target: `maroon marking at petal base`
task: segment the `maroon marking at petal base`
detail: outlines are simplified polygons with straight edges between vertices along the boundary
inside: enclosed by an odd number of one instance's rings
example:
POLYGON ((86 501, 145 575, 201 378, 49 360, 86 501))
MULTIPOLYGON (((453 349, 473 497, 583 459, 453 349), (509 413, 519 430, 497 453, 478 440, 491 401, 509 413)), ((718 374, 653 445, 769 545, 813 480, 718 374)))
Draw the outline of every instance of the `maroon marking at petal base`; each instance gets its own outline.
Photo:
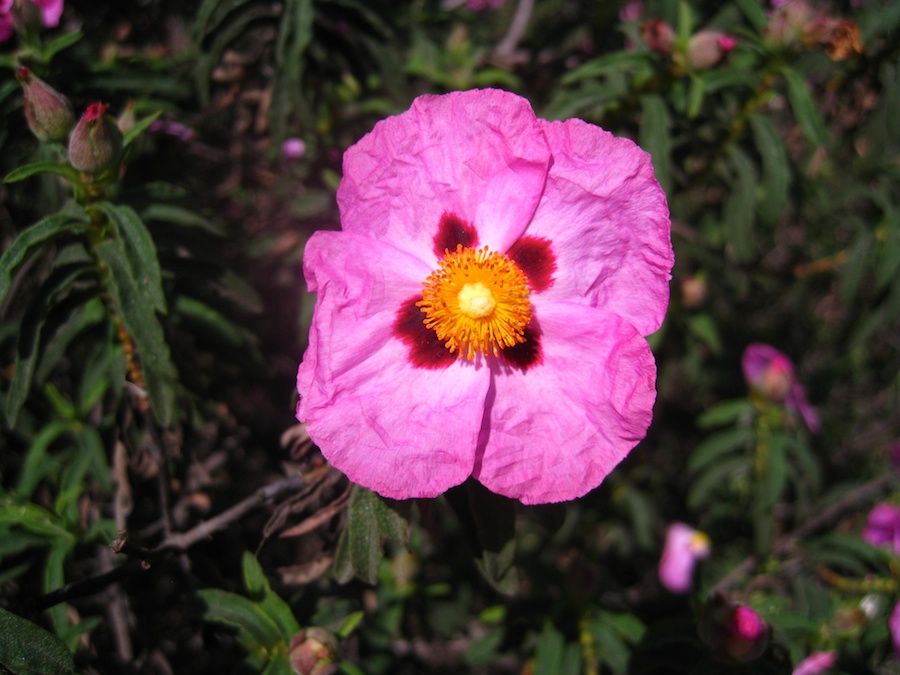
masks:
POLYGON ((503 348, 498 355, 511 366, 518 368, 522 370, 526 370, 542 361, 542 353, 540 341, 541 332, 536 325, 536 321, 532 320, 532 322, 525 328, 524 333, 525 342, 509 347, 503 348))
POLYGON ((514 243, 506 255, 515 262, 525 274, 532 290, 536 292, 544 291, 551 286, 554 280, 553 275, 556 270, 556 259, 551 249, 550 243, 547 239, 529 236, 524 236, 514 243))
POLYGON ((422 300, 421 295, 410 299, 403 304, 398 312, 394 325, 394 334, 410 348, 409 358, 413 365, 420 368, 435 369, 445 368, 453 363, 459 356, 455 353, 451 353, 444 344, 437 337, 435 331, 426 327, 424 322, 425 316, 416 303, 422 300))
POLYGON ((456 252, 458 244, 466 248, 472 248, 478 246, 478 234, 474 227, 453 213, 445 212, 441 217, 437 234, 435 235, 433 251, 439 259, 444 257, 446 251, 456 252))

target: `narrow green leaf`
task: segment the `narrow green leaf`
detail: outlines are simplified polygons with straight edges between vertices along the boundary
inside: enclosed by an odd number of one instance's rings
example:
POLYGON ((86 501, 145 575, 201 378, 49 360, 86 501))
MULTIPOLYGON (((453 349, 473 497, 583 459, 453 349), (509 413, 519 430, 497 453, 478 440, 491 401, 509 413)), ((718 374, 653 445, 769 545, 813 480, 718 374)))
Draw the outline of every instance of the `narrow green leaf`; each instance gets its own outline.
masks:
POLYGON ((75 44, 82 39, 83 33, 79 31, 65 32, 54 38, 48 41, 42 46, 41 50, 45 63, 49 63, 57 53, 75 44))
POLYGON ((754 227, 755 223, 757 178, 756 167, 746 154, 734 146, 728 156, 728 164, 732 174, 732 179, 728 194, 724 202, 722 218, 727 244, 734 259, 739 262, 746 262, 753 258, 755 250, 754 227))
POLYGON ((12 243, 0 258, 0 305, 4 302, 9 291, 13 276, 22 263, 32 254, 58 237, 66 233, 80 232, 89 221, 86 215, 75 215, 67 213, 50 216, 40 221, 22 232, 12 243))
POLYGON ((723 401, 714 405, 702 413, 697 419, 697 425, 699 428, 706 429, 728 425, 733 423, 743 416, 752 414, 753 406, 749 399, 745 398, 723 401))
POLYGON ((788 465, 784 440, 782 434, 774 433, 769 436, 767 445, 759 463, 761 464, 759 482, 755 495, 754 506, 758 511, 770 513, 781 497, 787 485, 788 479, 788 465))
POLYGON ((688 507, 693 510, 698 509, 705 505, 716 491, 728 486, 732 479, 741 475, 747 475, 751 472, 750 460, 743 456, 725 458, 716 463, 708 470, 700 474, 698 478, 693 482, 688 493, 687 500, 688 507))
POLYGON ((768 18, 760 3, 756 0, 734 0, 737 6, 747 19, 757 33, 761 33, 768 24, 768 18))
POLYGON ((827 146, 830 140, 824 120, 821 115, 802 76, 796 70, 786 67, 780 70, 786 81, 788 98, 797 121, 807 140, 816 147, 827 146))
POLYGON ((15 367, 5 402, 5 414, 10 427, 15 425, 20 411, 32 387, 34 371, 40 356, 40 343, 45 324, 54 305, 74 290, 76 282, 91 270, 88 265, 81 263, 74 263, 56 268, 44 282, 35 296, 29 304, 23 317, 16 348, 15 367))
POLYGON ((166 303, 162 286, 161 272, 158 260, 156 246, 149 231, 144 223, 135 211, 127 206, 101 202, 96 205, 115 225, 123 243, 127 259, 131 269, 131 277, 140 284, 146 298, 152 301, 154 310, 166 313, 166 303))
POLYGON ((594 58, 579 66, 562 77, 561 84, 565 86, 573 84, 585 79, 600 77, 616 72, 628 72, 632 70, 650 64, 652 58, 648 52, 623 51, 594 58))
POLYGON ((697 117, 702 109, 705 93, 705 81, 703 77, 698 75, 691 75, 688 92, 688 101, 687 114, 688 118, 693 119, 697 117))
POLYGON ((46 461, 47 450, 54 441, 62 435, 73 431, 73 423, 69 421, 51 421, 35 436, 30 445, 15 489, 19 496, 26 499, 30 498, 40 481, 44 479, 48 473, 56 468, 55 463, 46 461))
POLYGON ((227 232, 222 225, 191 210, 172 204, 154 203, 142 209, 141 216, 146 223, 155 221, 169 223, 186 227, 200 229, 218 236, 226 236, 227 232))
POLYGON ((63 642, 53 634, 31 622, 0 607, 0 664, 7 671, 17 675, 65 675, 75 672, 74 660, 71 653, 63 642))
POLYGON ((175 421, 175 387, 177 383, 177 372, 172 362, 168 346, 165 340, 163 329, 155 310, 157 305, 155 293, 148 292, 146 285, 133 277, 124 242, 118 238, 106 240, 95 246, 96 254, 109 270, 109 290, 115 301, 126 329, 135 342, 153 412, 160 424, 167 427, 175 421))
POLYGON ((149 116, 138 121, 129 129, 123 134, 123 148, 127 148, 138 136, 151 126, 151 124, 159 118, 163 111, 159 111, 149 116))
POLYGON ((386 501, 375 493, 356 484, 353 489, 348 507, 347 524, 339 542, 334 570, 336 578, 343 583, 350 580, 354 575, 369 583, 377 582, 379 566, 384 556, 384 539, 388 538, 399 543, 405 543, 406 521, 386 501))
POLYGON ((109 464, 105 447, 101 435, 95 427, 87 425, 82 425, 76 437, 78 449, 76 460, 68 465, 62 477, 61 486, 64 490, 84 483, 84 478, 88 473, 96 480, 99 487, 104 493, 109 493, 112 489, 109 464))
POLYGON ((278 627, 285 642, 289 643, 291 638, 301 629, 289 605, 272 590, 263 570, 255 556, 250 551, 245 551, 242 558, 243 574, 244 580, 250 599, 254 601, 265 614, 269 616, 278 627))
POLYGON ((534 664, 534 674, 573 675, 579 675, 581 671, 581 656, 578 644, 566 644, 563 635, 550 622, 546 622, 535 649, 534 664))
POLYGON ((4 179, 4 183, 13 183, 21 181, 37 174, 53 174, 61 176, 72 182, 78 181, 79 176, 78 172, 69 165, 53 160, 45 160, 32 163, 18 167, 9 173, 4 179))
POLYGON ((714 320, 710 315, 705 313, 691 316, 688 320, 687 326, 691 334, 700 340, 713 354, 718 355, 722 353, 723 347, 719 332, 714 320))
POLYGON ((608 622, 602 619, 593 623, 591 627, 591 634, 597 645, 597 652, 601 662, 607 665, 614 675, 625 675, 629 664, 630 650, 622 638, 608 622))
POLYGON ((751 428, 740 427, 727 429, 714 434, 697 445, 688 462, 687 469, 691 472, 699 472, 704 470, 711 464, 719 462, 724 456, 737 452, 743 452, 755 438, 755 434, 751 428))
POLYGON ((10 525, 22 528, 51 540, 63 540, 69 542, 74 542, 74 536, 64 527, 60 518, 40 506, 30 503, 19 504, 3 503, 0 507, 0 525, 10 525))
POLYGON ((759 188, 757 211, 762 222, 769 225, 776 225, 781 218, 786 207, 791 181, 790 161, 783 140, 770 119, 760 114, 752 114, 749 120, 755 143, 762 162, 762 178, 759 188))
POLYGON ((204 620, 225 625, 236 629, 253 643, 263 649, 270 649, 282 641, 280 628, 256 603, 240 595, 216 589, 204 589, 197 592, 203 606, 203 616, 204 620))
POLYGON ((651 154, 655 176, 663 190, 668 193, 671 188, 671 161, 670 156, 672 144, 669 128, 670 123, 668 108, 664 99, 658 95, 646 95, 641 97, 641 102, 643 113, 639 134, 640 146, 651 154))

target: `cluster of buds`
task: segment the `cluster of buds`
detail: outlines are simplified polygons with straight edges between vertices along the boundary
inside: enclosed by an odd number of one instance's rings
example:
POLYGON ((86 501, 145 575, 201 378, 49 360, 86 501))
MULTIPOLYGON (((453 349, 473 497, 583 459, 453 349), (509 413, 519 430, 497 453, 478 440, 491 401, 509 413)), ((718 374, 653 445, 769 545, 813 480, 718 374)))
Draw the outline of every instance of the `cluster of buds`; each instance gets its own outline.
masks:
POLYGON ((99 176, 117 171, 122 157, 123 147, 123 135, 113 118, 109 116, 107 104, 95 103, 88 106, 80 120, 76 123, 72 106, 68 99, 24 67, 17 72, 17 77, 23 88, 23 106, 29 127, 36 137, 44 142, 68 143, 68 160, 75 169, 92 176, 99 176))
POLYGON ((835 60, 843 60, 863 52, 857 24, 850 19, 831 16, 821 9, 815 8, 806 0, 781 0, 773 3, 774 7, 764 36, 773 43, 789 47, 800 44, 805 48, 817 46, 823 47, 829 57, 835 60))
POLYGON ((674 61, 680 65, 685 65, 693 70, 705 70, 716 66, 723 62, 738 43, 734 37, 716 30, 708 29, 701 30, 691 36, 683 53, 676 52, 675 28, 661 20, 655 19, 645 22, 641 27, 641 38, 652 52, 672 57, 674 61))
POLYGON ((340 658, 340 646, 336 637, 324 629, 317 627, 310 627, 300 631, 293 636, 289 646, 289 658, 292 670, 295 675, 332 675, 338 670, 340 658))

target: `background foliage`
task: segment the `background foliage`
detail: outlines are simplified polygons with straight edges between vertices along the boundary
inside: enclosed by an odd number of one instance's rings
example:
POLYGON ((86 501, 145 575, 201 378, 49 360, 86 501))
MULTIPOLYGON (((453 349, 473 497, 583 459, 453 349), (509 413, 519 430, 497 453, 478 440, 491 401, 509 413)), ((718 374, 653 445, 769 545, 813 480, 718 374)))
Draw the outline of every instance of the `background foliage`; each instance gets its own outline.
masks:
POLYGON ((794 23, 758 1, 586 3, 570 0, 484 2, 355 0, 209 0, 102 3, 68 0, 61 26, 10 39, 0 60, 0 242, 0 410, 0 664, 10 672, 291 672, 290 653, 331 654, 341 673, 556 673, 787 672, 811 651, 838 650, 840 673, 900 673, 887 618, 900 596, 897 552, 865 543, 859 535, 870 507, 896 499, 900 313, 900 5, 888 0, 818 3, 794 23), (324 463, 293 418, 295 376, 313 306, 299 273, 304 242, 315 229, 340 227, 334 201, 342 152, 384 116, 405 110, 418 94, 489 85, 526 95, 542 118, 580 117, 643 145, 670 200, 676 261, 668 319, 651 341, 659 364, 659 395, 649 436, 598 490, 571 504, 526 509, 467 484, 436 500, 394 504, 355 487, 324 463), (15 72, 23 64, 71 99, 78 115, 95 100, 132 119, 123 167, 97 183, 66 167, 64 150, 29 135, 15 72), (716 661, 698 631, 713 597, 750 605, 773 629, 766 654, 746 665, 716 661), (790 356, 823 425, 813 434, 794 411, 747 388, 740 355, 754 341, 772 344, 790 356), (656 576, 666 529, 675 520, 706 531, 713 546, 689 595, 675 595, 656 576), (737 43, 708 62, 698 60, 696 35, 721 30, 737 43), (647 28, 658 20, 673 28, 671 45, 660 45, 647 28), (839 33, 816 32, 820 17, 849 21, 839 33), (302 157, 281 152, 287 139, 303 140, 302 157), (858 26, 859 50, 845 32, 858 26))

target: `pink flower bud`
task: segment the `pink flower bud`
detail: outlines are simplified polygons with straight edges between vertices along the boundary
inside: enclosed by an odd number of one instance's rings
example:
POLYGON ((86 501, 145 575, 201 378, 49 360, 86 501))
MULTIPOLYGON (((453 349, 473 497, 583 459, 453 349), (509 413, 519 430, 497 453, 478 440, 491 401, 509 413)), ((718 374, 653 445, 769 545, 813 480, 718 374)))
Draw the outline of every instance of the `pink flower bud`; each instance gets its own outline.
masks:
POLYGON ((289 648, 289 658, 293 672, 297 675, 333 675, 338 669, 340 647, 336 637, 324 629, 317 627, 312 627, 301 630, 293 636, 289 648))
POLYGON ((303 140, 299 138, 293 137, 285 140, 282 144, 282 156, 289 161, 295 161, 301 159, 304 155, 306 150, 306 146, 303 140))
POLYGON ((865 541, 874 546, 887 546, 892 548, 895 553, 900 553, 900 506, 884 502, 877 505, 869 512, 866 525, 861 534, 865 541))
POLYGON ((73 130, 69 140, 68 151, 69 161, 73 167, 85 173, 96 175, 115 170, 120 162, 123 146, 123 136, 116 123, 107 113, 108 105, 100 103, 92 103, 87 109, 73 130))
POLYGON ((834 667, 837 661, 837 651, 821 651, 819 652, 814 652, 797 664, 791 675, 819 675, 828 671, 834 667))
POLYGON ((709 556, 711 548, 709 538, 703 533, 698 531, 683 523, 671 523, 667 530, 664 548, 658 571, 660 582, 669 590, 674 593, 687 593, 693 585, 693 573, 697 561, 709 556))
POLYGON ((641 37, 648 46, 651 51, 662 54, 671 54, 674 48, 675 38, 675 33, 672 27, 659 19, 655 19, 644 23, 641 27, 641 37))
POLYGON ((745 378, 752 390, 766 399, 775 403, 784 403, 786 407, 800 414, 811 431, 815 433, 820 430, 820 420, 815 410, 807 403, 805 389, 796 378, 793 364, 785 354, 767 344, 753 343, 746 348, 742 357, 742 366, 745 378))
POLYGON ((29 127, 36 137, 43 142, 53 141, 64 142, 75 122, 74 114, 71 104, 67 98, 34 75, 27 68, 23 67, 15 74, 23 88, 23 107, 29 127))
POLYGON ((699 70, 710 68, 722 62, 730 51, 736 46, 736 39, 719 31, 707 30, 702 30, 692 36, 688 44, 686 57, 688 65, 692 68, 699 70))
POLYGON ((758 659, 765 651, 769 644, 771 631, 769 626, 750 606, 730 603, 722 595, 714 595, 704 608, 700 621, 700 631, 701 637, 718 660, 730 663, 745 663, 758 659))

